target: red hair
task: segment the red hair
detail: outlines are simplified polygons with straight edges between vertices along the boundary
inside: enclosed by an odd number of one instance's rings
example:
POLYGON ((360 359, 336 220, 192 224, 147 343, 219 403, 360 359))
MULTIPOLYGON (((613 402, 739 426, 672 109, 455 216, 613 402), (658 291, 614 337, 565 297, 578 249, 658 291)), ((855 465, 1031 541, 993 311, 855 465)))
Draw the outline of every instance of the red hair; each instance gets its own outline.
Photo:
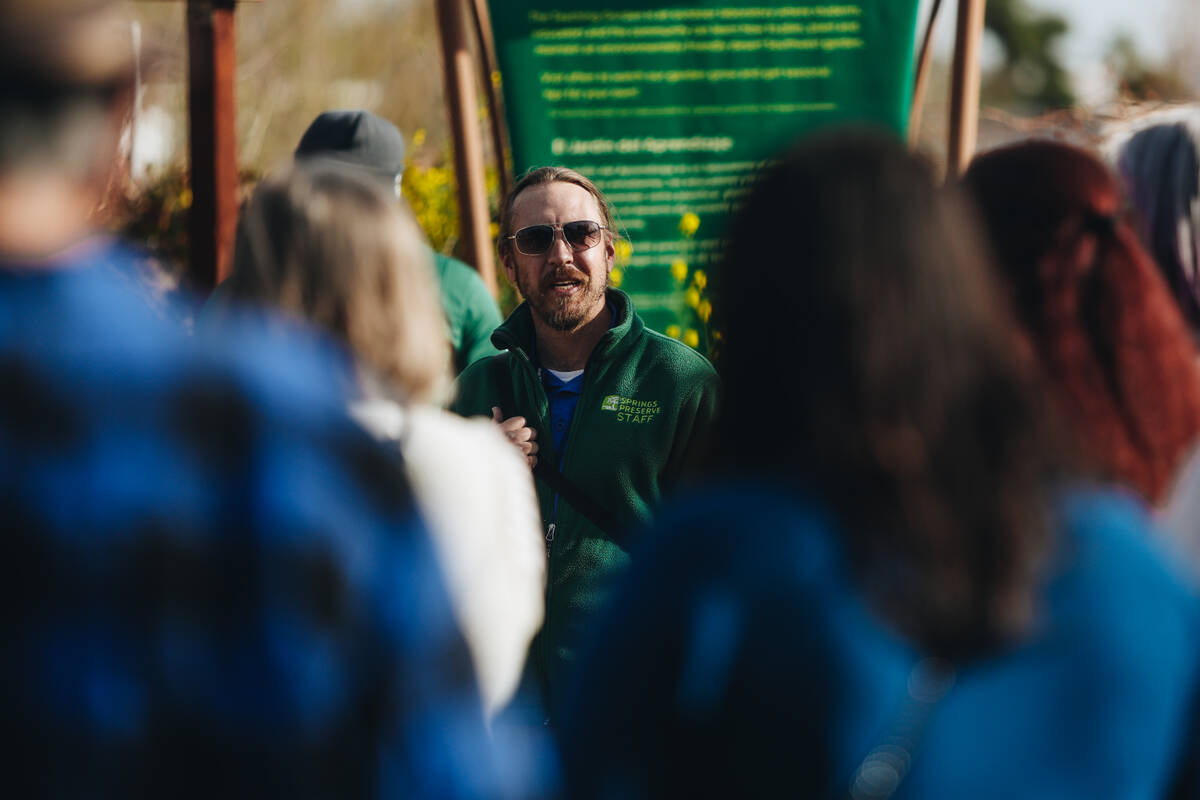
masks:
POLYGON ((1099 160, 1082 150, 1058 142, 1032 141, 992 151, 976 158, 963 179, 977 201, 1015 305, 1069 426, 1076 431, 1081 451, 1105 476, 1129 485, 1154 504, 1163 500, 1177 469, 1200 435, 1200 363, 1184 320, 1152 260, 1130 228, 1119 219, 1120 195, 1116 180, 1099 160))

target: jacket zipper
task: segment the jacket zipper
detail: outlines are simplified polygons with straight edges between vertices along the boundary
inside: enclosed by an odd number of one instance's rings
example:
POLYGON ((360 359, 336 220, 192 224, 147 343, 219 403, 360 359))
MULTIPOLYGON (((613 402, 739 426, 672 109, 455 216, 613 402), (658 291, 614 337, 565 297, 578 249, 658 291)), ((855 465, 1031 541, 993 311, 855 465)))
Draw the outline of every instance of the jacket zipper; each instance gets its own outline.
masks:
MULTIPOLYGON (((553 591, 551 563, 556 527, 557 493, 551 503, 551 520, 547 526, 545 536, 545 542, 547 561, 547 582, 545 600, 545 612, 543 622, 543 633, 540 638, 537 656, 540 662, 542 675, 548 676, 548 667, 549 661, 546 631, 549 631, 551 612, 551 596, 553 591)), ((521 369, 527 370, 526 375, 532 372, 533 381, 546 403, 548 414, 549 406, 548 399, 545 395, 545 390, 541 383, 540 371, 534 366, 529 357, 517 348, 509 348, 509 353, 519 353, 524 365, 521 369)), ((540 431, 550 432, 548 417, 543 415, 539 405, 538 410, 540 431)), ((516 397, 516 384, 514 375, 514 401, 516 397)), ((515 414, 520 411, 517 407, 510 412, 515 414)))
MULTIPOLYGON (((545 537, 547 560, 547 583, 543 629, 539 650, 542 672, 549 680, 549 647, 545 633, 550 627, 552 584, 551 577, 553 573, 552 566, 553 547, 557 526, 557 508, 559 496, 555 492, 551 506, 551 520, 547 526, 545 537)), ((580 397, 565 440, 562 453, 557 453, 559 471, 566 476, 566 455, 570 448, 574 433, 577 428, 578 416, 584 406, 584 400, 594 377, 594 370, 590 370, 595 355, 600 346, 599 341, 585 363, 584 382, 580 392, 580 397)), ((530 359, 522 352, 522 356, 529 369, 533 370, 534 381, 546 401, 547 415, 549 412, 549 401, 541 381, 540 368, 534 367, 530 359)), ((549 417, 542 416, 539 408, 539 420, 543 431, 550 431, 549 417)))

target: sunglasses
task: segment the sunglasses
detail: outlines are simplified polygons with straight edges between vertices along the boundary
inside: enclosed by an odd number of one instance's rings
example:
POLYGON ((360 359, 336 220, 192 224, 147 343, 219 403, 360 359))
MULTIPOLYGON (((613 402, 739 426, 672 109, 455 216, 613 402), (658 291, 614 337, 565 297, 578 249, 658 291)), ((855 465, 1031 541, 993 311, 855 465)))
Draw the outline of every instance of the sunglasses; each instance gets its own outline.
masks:
POLYGON ((576 252, 584 251, 593 247, 602 239, 602 232, 608 228, 591 220, 579 220, 556 225, 542 224, 525 227, 504 238, 513 241, 518 252, 527 255, 543 255, 552 247, 556 237, 556 232, 561 230, 564 241, 576 252))

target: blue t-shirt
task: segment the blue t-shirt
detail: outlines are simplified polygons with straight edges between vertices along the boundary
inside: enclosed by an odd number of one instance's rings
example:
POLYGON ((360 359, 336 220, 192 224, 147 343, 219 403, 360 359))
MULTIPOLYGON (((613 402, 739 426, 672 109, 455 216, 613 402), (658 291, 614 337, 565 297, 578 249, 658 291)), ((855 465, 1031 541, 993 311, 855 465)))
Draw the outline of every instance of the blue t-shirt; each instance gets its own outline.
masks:
MULTIPOLYGON (((580 398, 583 386, 584 376, 583 372, 568 380, 564 381, 549 370, 539 365, 538 369, 542 384, 547 396, 550 414, 551 433, 558 462, 556 466, 561 470, 567 438, 574 412, 580 398)), ((610 330, 616 323, 616 314, 611 314, 610 330)), ((535 344, 533 355, 534 363, 539 364, 535 344)))
POLYGON ((541 380, 547 396, 550 414, 550 422, 554 451, 558 459, 557 468, 561 469, 568 431, 582 391, 584 377, 582 373, 569 380, 564 381, 547 369, 540 369, 541 380))

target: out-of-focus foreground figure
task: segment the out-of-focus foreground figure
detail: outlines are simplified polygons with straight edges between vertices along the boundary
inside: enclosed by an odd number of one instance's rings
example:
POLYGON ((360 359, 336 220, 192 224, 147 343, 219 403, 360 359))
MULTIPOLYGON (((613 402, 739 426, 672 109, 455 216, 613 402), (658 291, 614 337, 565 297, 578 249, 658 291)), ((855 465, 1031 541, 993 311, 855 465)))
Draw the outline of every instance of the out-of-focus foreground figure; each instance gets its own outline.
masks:
POLYGON ((0 731, 6 747, 5 788, 12 797, 488 797, 502 794, 467 657, 428 540, 396 458, 363 434, 346 415, 342 392, 349 370, 339 351, 311 333, 235 332, 197 342, 153 311, 131 281, 122 248, 94 235, 88 220, 115 159, 121 104, 133 75, 128 20, 115 3, 98 0, 0 0, 0 499, 0 581, 4 650, 0 665, 0 731))
POLYGON ((764 174, 732 227, 720 298, 726 334, 719 447, 734 476, 665 512, 585 657, 561 734, 570 788, 579 797, 850 797, 859 798, 1162 797, 1181 778, 1200 685, 1200 604, 1150 548, 1146 519, 1135 503, 1096 488, 1072 484, 1014 331, 999 304, 960 200, 940 194, 928 167, 891 140, 845 132, 801 146, 764 174), (779 411, 769 436, 749 426, 766 404, 779 411))
POLYGON ((318 325, 346 344, 358 362, 351 409, 355 418, 379 438, 400 448, 422 513, 429 522, 451 588, 451 598, 470 647, 489 713, 495 711, 513 695, 520 678, 529 642, 542 623, 545 567, 533 481, 522 457, 488 420, 465 420, 438 407, 450 384, 450 347, 445 338, 428 247, 412 215, 375 183, 340 165, 328 162, 300 165, 264 181, 247 204, 240 221, 232 273, 225 285, 228 299, 280 308, 318 325))
POLYGON ((997 255, 999 272, 1061 412, 1074 435, 1076 447, 1101 477, 1128 485, 1154 506, 1166 506, 1179 471, 1200 440, 1200 362, 1183 317, 1154 264, 1121 214, 1121 191, 1115 178, 1098 158, 1076 148, 1052 141, 1032 141, 992 151, 975 158, 963 181, 977 201, 997 255))

